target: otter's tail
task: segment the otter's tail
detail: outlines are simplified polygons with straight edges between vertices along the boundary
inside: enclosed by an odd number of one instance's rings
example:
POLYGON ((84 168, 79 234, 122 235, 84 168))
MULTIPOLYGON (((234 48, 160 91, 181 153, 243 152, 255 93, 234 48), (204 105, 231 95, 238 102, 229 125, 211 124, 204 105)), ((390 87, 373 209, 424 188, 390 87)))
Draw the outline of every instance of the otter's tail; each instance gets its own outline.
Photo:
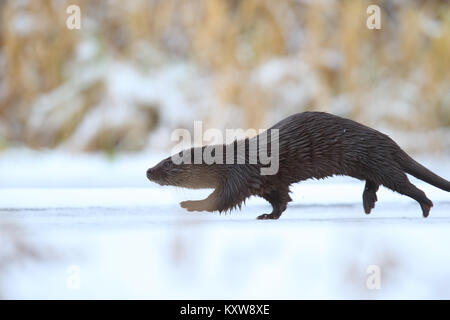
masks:
POLYGON ((401 152, 401 155, 399 161, 400 166, 402 167, 404 171, 412 175, 417 178, 422 180, 436 187, 446 191, 450 192, 450 182, 437 175, 428 169, 417 162, 404 152, 401 152))

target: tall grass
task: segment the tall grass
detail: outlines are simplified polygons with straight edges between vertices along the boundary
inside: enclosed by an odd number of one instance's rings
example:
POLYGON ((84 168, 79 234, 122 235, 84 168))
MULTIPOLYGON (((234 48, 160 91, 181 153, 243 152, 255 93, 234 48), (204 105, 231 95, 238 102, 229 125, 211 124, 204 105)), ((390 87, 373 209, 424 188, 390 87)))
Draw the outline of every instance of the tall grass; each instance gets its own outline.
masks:
MULTIPOLYGON (((424 128, 432 129, 450 125, 450 4, 446 1, 375 1, 381 7, 382 30, 370 30, 366 28, 366 7, 374 1, 323 1, 219 0, 87 1, 8 1, 0 7, 0 61, 3 71, 0 75, 0 144, 23 143, 36 147, 54 147, 69 137, 88 110, 94 107, 98 101, 90 97, 89 89, 80 92, 83 107, 76 120, 50 130, 51 139, 43 139, 28 127, 29 112, 38 97, 59 87, 68 80, 68 66, 73 65, 79 44, 85 36, 93 37, 102 48, 102 55, 125 61, 138 61, 142 42, 150 45, 159 55, 150 65, 164 66, 176 61, 186 61, 211 74, 219 109, 234 106, 241 108, 245 126, 258 127, 263 126, 267 113, 279 113, 275 89, 263 88, 254 81, 255 70, 273 58, 288 58, 309 65, 317 77, 318 85, 312 99, 298 106, 298 110, 323 110, 334 111, 370 124, 374 121, 374 115, 393 126, 401 129, 424 128), (370 103, 377 95, 385 95, 387 104, 398 98, 408 102, 408 113, 386 112, 382 107, 378 113, 370 103), (82 8, 82 31, 73 31, 65 28, 66 6, 76 3, 82 8), (338 97, 345 98, 347 108, 335 110, 331 107, 338 97), (414 95, 409 98, 403 88, 410 84, 414 95)), ((94 83, 100 95, 105 86, 94 83)), ((103 148, 99 142, 95 148, 103 148)))

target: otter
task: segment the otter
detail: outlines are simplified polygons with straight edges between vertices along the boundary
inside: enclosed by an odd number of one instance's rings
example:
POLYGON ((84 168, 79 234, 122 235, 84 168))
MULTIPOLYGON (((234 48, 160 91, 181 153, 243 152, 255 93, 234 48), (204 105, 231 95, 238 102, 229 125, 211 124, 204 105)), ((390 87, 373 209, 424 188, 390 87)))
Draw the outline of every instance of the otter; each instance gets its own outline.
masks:
MULTIPOLYGON (((214 154, 217 150, 222 152, 222 156, 218 155, 219 159, 225 159, 230 152, 243 146, 244 152, 231 155, 234 162, 195 163, 174 161, 174 156, 165 159, 147 171, 148 179, 161 185, 169 185, 190 188, 210 188, 215 189, 205 200, 184 201, 179 204, 189 211, 214 211, 225 212, 238 207, 250 196, 260 196, 272 205, 272 213, 259 215, 256 219, 278 219, 292 200, 289 195, 291 184, 309 179, 321 179, 336 175, 346 175, 366 182, 362 196, 363 207, 366 214, 370 213, 378 199, 376 193, 381 185, 417 201, 421 206, 423 217, 427 217, 433 204, 424 192, 411 183, 406 174, 410 174, 440 189, 450 192, 450 182, 435 174, 414 160, 388 136, 376 130, 349 119, 322 112, 304 112, 289 116, 266 131, 267 150, 271 150, 273 132, 278 132, 278 169, 275 174, 263 175, 260 169, 268 165, 258 161, 250 161, 250 144, 260 138, 261 134, 254 137, 235 141, 229 144, 217 145, 214 154)), ((204 152, 207 147, 203 146, 184 150, 177 155, 182 158, 204 152)))

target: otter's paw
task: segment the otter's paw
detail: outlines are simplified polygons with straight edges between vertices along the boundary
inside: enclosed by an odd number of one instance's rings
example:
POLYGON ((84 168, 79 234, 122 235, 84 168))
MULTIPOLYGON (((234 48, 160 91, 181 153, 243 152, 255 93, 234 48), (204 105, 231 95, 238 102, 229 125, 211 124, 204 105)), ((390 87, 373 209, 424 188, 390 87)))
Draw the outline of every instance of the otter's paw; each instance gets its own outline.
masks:
POLYGON ((423 213, 423 217, 426 218, 429 216, 430 209, 433 207, 433 204, 430 200, 429 203, 420 203, 423 213))
POLYGON ((371 211, 375 206, 376 201, 378 200, 377 197, 376 193, 372 191, 364 191, 363 196, 363 204, 364 210, 366 214, 370 214, 371 211))
POLYGON ((213 211, 213 208, 210 208, 207 203, 204 202, 206 201, 200 200, 196 201, 184 201, 180 203, 180 205, 181 207, 186 209, 189 211, 213 211))
POLYGON ((182 208, 184 208, 189 211, 201 211, 196 209, 195 201, 183 201, 179 203, 182 208))
POLYGON ((279 215, 276 215, 272 213, 270 214, 263 214, 257 217, 258 220, 263 220, 278 219, 279 217, 279 215))

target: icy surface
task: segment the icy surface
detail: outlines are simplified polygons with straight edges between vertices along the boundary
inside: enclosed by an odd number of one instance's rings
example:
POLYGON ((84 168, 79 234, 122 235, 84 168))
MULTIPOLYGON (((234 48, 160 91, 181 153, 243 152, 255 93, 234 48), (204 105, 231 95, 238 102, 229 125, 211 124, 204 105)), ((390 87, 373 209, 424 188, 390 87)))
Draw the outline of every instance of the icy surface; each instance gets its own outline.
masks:
MULTIPOLYGON (((450 194, 413 179, 435 204, 428 219, 422 218, 419 205, 410 199, 381 188, 378 194, 379 201, 371 215, 365 216, 361 202, 363 182, 341 177, 320 181, 308 181, 293 186, 293 201, 279 221, 256 221, 256 216, 270 211, 270 205, 258 198, 251 198, 243 209, 227 215, 212 213, 188 213, 178 206, 179 201, 204 198, 210 191, 159 187, 145 180, 145 170, 164 156, 124 155, 112 160, 99 156, 82 156, 53 153, 8 152, 0 155, 0 224, 15 224, 21 231, 20 236, 51 255, 41 261, 23 263, 3 271, 0 280, 0 294, 6 298, 202 298, 248 299, 349 298, 450 298, 450 194), (373 291, 367 287, 368 271, 373 264, 381 269, 381 288, 373 291), (79 287, 72 285, 79 269, 79 287)), ((423 163, 449 179, 449 161, 424 159, 423 163)), ((8 246, 8 238, 1 237, 0 255, 8 246)))

